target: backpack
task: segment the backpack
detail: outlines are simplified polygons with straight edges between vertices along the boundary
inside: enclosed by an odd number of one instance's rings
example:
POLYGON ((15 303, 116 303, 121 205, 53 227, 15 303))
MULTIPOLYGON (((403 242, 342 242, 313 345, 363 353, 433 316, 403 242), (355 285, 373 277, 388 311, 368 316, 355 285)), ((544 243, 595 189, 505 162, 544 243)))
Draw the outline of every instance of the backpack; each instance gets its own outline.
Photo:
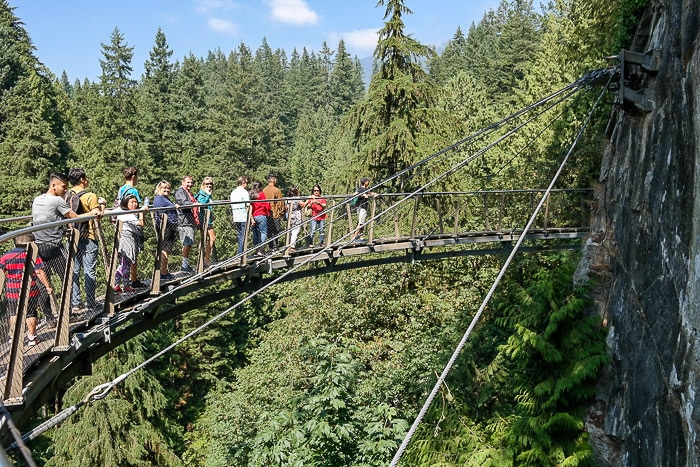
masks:
MULTIPOLYGON (((359 196, 354 196, 350 201, 350 206, 354 208, 355 207, 356 207, 359 201, 359 196)), ((358 193, 356 190, 355 194, 357 195, 358 193)))
MULTIPOLYGON (((64 198, 70 207, 75 213, 79 215, 84 213, 80 199, 88 190, 82 190, 76 193, 72 188, 66 194, 64 198)), ((82 238, 86 235, 88 227, 89 222, 83 222, 77 223, 71 225, 80 232, 80 238, 82 238)))

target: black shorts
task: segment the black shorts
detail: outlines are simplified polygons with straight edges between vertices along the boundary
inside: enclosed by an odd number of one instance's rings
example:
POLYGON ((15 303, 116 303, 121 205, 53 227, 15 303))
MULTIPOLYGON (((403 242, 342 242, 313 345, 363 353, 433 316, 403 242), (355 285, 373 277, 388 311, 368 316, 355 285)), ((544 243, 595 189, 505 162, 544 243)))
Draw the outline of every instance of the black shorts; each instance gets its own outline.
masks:
POLYGON ((178 236, 178 230, 177 225, 167 224, 163 239, 162 246, 162 250, 168 253, 171 253, 172 248, 175 243, 178 236))
MULTIPOLYGON (((18 301, 14 300, 7 299, 3 300, 3 304, 7 312, 8 316, 16 316, 18 309, 18 301)), ((38 295, 34 297, 30 297, 29 305, 26 318, 37 318, 38 299, 38 295)))

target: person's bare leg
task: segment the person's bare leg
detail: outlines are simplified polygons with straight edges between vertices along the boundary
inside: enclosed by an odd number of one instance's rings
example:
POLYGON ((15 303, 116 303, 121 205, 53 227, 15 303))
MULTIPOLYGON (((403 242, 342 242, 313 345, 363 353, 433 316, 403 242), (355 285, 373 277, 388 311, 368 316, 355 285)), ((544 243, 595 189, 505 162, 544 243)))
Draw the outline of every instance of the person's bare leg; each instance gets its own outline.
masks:
POLYGON ((26 319, 27 333, 30 334, 36 335, 37 323, 37 318, 35 317, 31 317, 26 319))
POLYGON ((209 228, 211 229, 208 229, 208 243, 206 247, 205 254, 205 261, 208 263, 212 262, 211 261, 211 255, 216 237, 216 236, 215 232, 213 228, 209 228))

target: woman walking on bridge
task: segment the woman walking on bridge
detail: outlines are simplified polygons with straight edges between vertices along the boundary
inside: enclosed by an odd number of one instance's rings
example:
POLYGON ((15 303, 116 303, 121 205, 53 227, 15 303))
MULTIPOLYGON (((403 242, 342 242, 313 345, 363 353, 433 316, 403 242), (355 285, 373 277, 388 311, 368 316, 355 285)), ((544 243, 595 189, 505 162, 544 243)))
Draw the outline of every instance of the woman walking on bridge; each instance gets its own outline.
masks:
MULTIPOLYGON (((212 206, 207 206, 199 210, 200 224, 203 233, 207 233, 207 242, 205 248, 205 254, 204 258, 205 266, 209 266, 211 263, 211 256, 216 236, 213 225, 214 217, 212 206), (207 210, 209 213, 209 219, 206 227, 204 224, 207 210)), ((206 204, 211 202, 213 198, 213 178, 208 176, 203 179, 200 189, 195 196, 195 198, 199 204, 206 204)))
POLYGON ((304 202, 302 202, 302 207, 310 207, 312 214, 311 227, 311 231, 309 235, 309 244, 313 245, 315 233, 317 230, 319 233, 319 246, 324 247, 325 233, 324 234, 325 225, 325 219, 327 218, 327 214, 323 212, 327 206, 327 201, 322 196, 321 186, 314 184, 311 197, 304 202))
POLYGON ((143 218, 142 214, 130 213, 127 211, 133 211, 138 209, 139 205, 136 195, 128 194, 122 199, 119 209, 128 213, 117 216, 120 222, 121 220, 122 226, 118 255, 119 260, 115 278, 115 292, 133 292, 134 288, 131 286, 130 275, 131 266, 136 263, 138 254, 143 248, 143 218))

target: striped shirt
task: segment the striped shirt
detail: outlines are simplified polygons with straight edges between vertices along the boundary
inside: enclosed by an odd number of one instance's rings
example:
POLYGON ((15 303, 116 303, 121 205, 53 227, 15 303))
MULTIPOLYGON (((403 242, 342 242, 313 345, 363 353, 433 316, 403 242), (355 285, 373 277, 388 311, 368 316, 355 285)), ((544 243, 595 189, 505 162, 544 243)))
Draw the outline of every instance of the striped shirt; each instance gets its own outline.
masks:
MULTIPOLYGON (((22 277, 24 270, 26 256, 26 250, 20 247, 16 247, 0 257, 0 269, 4 270, 6 274, 5 289, 5 297, 11 301, 18 301, 20 295, 22 283, 22 277)), ((32 274, 29 297, 35 297, 40 293, 36 283, 36 274, 32 274)), ((39 269, 43 269, 43 263, 40 257, 36 257, 35 270, 39 269)))

